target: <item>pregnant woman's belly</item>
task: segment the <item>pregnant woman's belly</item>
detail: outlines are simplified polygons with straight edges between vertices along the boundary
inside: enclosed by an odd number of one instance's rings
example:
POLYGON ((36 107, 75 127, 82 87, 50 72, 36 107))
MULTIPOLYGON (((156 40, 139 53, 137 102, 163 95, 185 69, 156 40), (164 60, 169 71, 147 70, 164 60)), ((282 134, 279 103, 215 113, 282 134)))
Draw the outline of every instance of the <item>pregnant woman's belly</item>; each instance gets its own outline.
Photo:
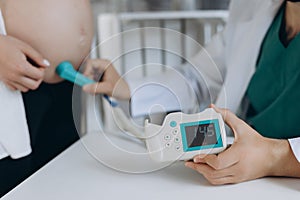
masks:
POLYGON ((47 70, 43 81, 50 83, 56 83, 62 80, 55 74, 55 67, 62 61, 67 60, 71 61, 77 69, 89 53, 93 36, 93 19, 89 0, 2 0, 0 3, 1 8, 5 22, 6 29, 8 34, 21 40, 29 44, 43 55, 47 59, 51 62, 51 67, 47 70))

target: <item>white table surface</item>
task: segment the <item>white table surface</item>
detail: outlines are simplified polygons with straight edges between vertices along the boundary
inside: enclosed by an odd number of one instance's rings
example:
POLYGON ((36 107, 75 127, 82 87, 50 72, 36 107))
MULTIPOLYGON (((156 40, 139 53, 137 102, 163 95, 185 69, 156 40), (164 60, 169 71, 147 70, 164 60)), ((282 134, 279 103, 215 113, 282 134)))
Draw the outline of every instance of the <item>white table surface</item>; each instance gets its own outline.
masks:
MULTIPOLYGON (((183 163, 177 163, 159 170, 149 173, 140 173, 136 174, 120 172, 107 166, 113 166, 125 171, 141 171, 142 168, 150 165, 148 158, 142 158, 121 153, 113 149, 106 148, 108 143, 102 142, 106 139, 99 140, 99 136, 95 137, 95 133, 76 143, 22 183, 1 199, 6 200, 47 200, 68 199, 73 200, 86 199, 90 200, 109 199, 156 199, 201 199, 205 198, 214 199, 241 199, 245 200, 262 199, 286 199, 290 200, 295 199, 299 200, 300 196, 300 179, 282 178, 266 178, 233 185, 217 186, 212 186, 199 174, 191 170, 184 167, 183 163), (95 157, 101 160, 106 166, 95 159, 95 157)), ((114 139, 109 140, 110 144, 117 144, 119 150, 126 147, 128 152, 143 148, 141 144, 126 139, 126 137, 115 135, 114 139)), ((158 167, 154 165, 151 167, 158 167)))

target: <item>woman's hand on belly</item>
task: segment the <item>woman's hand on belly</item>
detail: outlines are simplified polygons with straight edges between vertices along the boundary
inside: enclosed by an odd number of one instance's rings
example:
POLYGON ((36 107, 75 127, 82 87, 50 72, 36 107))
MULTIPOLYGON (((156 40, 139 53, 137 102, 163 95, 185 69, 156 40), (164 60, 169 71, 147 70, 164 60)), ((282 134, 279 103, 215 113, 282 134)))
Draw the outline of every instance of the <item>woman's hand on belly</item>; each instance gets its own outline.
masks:
POLYGON ((38 88, 42 81, 44 77, 45 69, 50 66, 49 62, 43 58, 43 56, 29 45, 17 39, 10 36, 0 35, 0 80, 6 84, 10 89, 15 90, 19 90, 23 92, 27 92, 29 90, 34 90, 38 88))
POLYGON ((46 69, 43 81, 47 83, 57 83, 63 80, 60 77, 56 75, 55 70, 58 64, 63 61, 70 61, 77 70, 81 64, 89 54, 94 32, 93 23, 93 17, 89 0, 42 0, 28 0, 24 1, 14 0, 2 0, 6 3, 1 5, 1 0, 0 4, 1 9, 5 23, 7 34, 27 43, 42 54, 51 63, 50 67, 46 69))

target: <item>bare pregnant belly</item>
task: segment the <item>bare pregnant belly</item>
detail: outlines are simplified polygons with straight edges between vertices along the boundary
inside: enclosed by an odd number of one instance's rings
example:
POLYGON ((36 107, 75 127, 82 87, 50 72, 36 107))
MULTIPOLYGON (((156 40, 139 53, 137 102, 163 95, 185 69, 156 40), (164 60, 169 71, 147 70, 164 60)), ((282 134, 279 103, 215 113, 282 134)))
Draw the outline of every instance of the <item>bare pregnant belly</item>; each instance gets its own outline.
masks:
POLYGON ((41 53, 44 57, 50 61, 51 67, 47 70, 43 81, 50 83, 56 83, 62 81, 55 73, 56 66, 62 61, 69 60, 77 69, 89 53, 93 36, 93 18, 89 0, 1 0, 0 4, 4 19, 7 32, 7 34, 17 38, 27 43, 41 53))

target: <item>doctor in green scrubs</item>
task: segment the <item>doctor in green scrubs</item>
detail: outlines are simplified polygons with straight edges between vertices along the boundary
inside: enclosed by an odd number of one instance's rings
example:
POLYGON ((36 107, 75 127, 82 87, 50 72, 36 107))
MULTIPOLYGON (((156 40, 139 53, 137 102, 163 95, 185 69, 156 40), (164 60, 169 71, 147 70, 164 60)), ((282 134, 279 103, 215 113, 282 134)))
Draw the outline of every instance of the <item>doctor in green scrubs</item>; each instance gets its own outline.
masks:
POLYGON ((249 106, 246 116, 247 123, 238 118, 228 110, 218 108, 212 105, 216 110, 222 114, 225 121, 233 131, 235 136, 235 140, 231 147, 218 155, 202 155, 196 156, 192 162, 186 162, 186 166, 195 170, 202 174, 211 183, 217 185, 241 182, 267 176, 277 176, 300 177, 300 163, 299 158, 300 147, 298 139, 293 140, 290 138, 299 138, 300 134, 299 130, 300 96, 300 6, 299 0, 288 1, 283 2, 277 12, 261 43, 259 54, 256 61, 256 68, 246 90, 244 98, 248 100, 249 106))

